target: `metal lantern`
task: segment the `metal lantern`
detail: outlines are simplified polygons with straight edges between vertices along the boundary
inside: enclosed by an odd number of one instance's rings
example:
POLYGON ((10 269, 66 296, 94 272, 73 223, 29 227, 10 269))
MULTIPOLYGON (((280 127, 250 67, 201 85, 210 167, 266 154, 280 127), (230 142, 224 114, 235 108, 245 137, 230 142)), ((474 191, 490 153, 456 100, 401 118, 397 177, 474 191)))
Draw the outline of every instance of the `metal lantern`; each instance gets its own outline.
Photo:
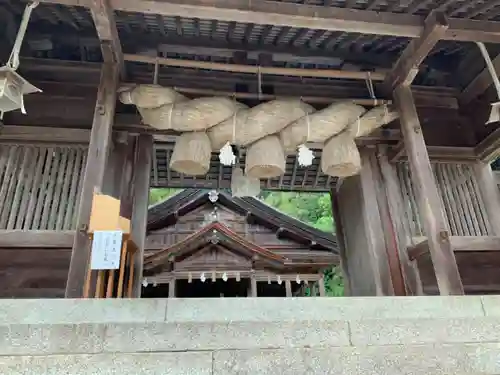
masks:
POLYGON ((0 68, 0 114, 19 109, 25 114, 24 101, 23 96, 30 93, 41 92, 41 90, 32 85, 16 72, 19 65, 19 55, 24 37, 32 11, 39 3, 35 2, 26 6, 16 38, 10 57, 6 65, 0 68))
POLYGON ((5 66, 0 68, 0 112, 7 112, 20 109, 24 115, 26 112, 24 106, 24 95, 25 95, 37 92, 41 92, 41 90, 31 84, 9 67, 5 66))

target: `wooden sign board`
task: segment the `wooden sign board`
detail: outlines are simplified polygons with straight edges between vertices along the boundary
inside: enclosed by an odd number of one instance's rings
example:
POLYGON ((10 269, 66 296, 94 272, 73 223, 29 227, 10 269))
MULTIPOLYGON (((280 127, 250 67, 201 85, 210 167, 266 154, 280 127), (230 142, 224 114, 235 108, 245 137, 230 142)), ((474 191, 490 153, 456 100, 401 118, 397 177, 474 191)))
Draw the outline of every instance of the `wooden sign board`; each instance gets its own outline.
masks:
POLYGON ((120 208, 120 201, 110 196, 99 194, 94 194, 93 198, 89 228, 90 233, 97 231, 111 231, 121 229, 120 208))
POLYGON ((95 231, 93 235, 91 259, 91 270, 102 270, 119 269, 123 236, 123 232, 115 230, 116 231, 95 231))

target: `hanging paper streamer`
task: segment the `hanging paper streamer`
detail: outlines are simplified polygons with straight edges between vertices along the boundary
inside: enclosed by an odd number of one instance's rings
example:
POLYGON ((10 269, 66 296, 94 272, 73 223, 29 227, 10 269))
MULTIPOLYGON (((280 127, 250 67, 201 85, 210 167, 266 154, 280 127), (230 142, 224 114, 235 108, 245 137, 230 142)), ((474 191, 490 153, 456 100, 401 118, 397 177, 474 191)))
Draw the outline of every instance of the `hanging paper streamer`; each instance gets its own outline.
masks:
POLYGON ((228 278, 227 274, 225 271, 222 276, 222 280, 225 282, 227 282, 228 278))
POLYGON ((220 149, 219 156, 219 161, 220 161, 222 165, 229 166, 234 165, 236 160, 236 156, 234 153, 231 145, 229 141, 220 149))
POLYGON ((305 167, 312 165, 313 160, 315 156, 314 155, 313 151, 309 149, 306 145, 303 144, 298 147, 298 162, 300 166, 307 166, 305 167))
POLYGON ((205 273, 202 273, 200 277, 200 280, 203 284, 206 280, 205 273))

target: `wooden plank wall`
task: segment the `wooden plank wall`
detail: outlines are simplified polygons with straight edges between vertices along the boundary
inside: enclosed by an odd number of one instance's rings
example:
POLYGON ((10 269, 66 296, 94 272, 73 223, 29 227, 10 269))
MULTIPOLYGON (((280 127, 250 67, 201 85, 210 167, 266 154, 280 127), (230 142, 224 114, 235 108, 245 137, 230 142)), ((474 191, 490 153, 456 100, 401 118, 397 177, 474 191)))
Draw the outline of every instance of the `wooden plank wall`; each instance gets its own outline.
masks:
POLYGON ((39 230, 70 230, 75 229, 74 217, 77 207, 80 191, 82 171, 87 155, 87 148, 79 145, 26 145, 0 144, 0 229, 39 230))
MULTIPOLYGON (((452 235, 457 236, 481 236, 494 235, 484 205, 472 163, 468 164, 433 162, 432 165, 437 184, 445 209, 449 227, 452 235)), ((395 165, 405 205, 405 221, 412 237, 426 236, 418 214, 414 188, 411 181, 409 167, 407 162, 400 162, 395 165)))

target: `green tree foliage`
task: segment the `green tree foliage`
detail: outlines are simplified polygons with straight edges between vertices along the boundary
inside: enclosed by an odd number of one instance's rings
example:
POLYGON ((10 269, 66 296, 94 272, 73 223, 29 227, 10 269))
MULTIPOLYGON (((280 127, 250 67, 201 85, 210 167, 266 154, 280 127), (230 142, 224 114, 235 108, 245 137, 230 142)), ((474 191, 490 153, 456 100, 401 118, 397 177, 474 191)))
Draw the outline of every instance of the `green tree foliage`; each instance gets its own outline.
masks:
POLYGON ((149 204, 150 206, 165 200, 170 197, 178 193, 181 189, 167 188, 151 188, 149 192, 149 204))
MULTIPOLYGON (((324 232, 335 233, 335 224, 332 215, 331 200, 329 194, 323 193, 285 192, 272 192, 266 191, 261 193, 260 197, 264 202, 288 215, 300 220, 324 232)), ((344 285, 341 271, 336 266, 325 271, 325 291, 328 296, 344 296, 344 285)), ((306 292, 307 296, 311 294, 310 287, 306 292)))
POLYGON ((294 192, 266 192, 261 193, 261 198, 264 202, 273 207, 320 230, 331 233, 335 232, 335 228, 331 208, 331 202, 329 194, 294 192))

